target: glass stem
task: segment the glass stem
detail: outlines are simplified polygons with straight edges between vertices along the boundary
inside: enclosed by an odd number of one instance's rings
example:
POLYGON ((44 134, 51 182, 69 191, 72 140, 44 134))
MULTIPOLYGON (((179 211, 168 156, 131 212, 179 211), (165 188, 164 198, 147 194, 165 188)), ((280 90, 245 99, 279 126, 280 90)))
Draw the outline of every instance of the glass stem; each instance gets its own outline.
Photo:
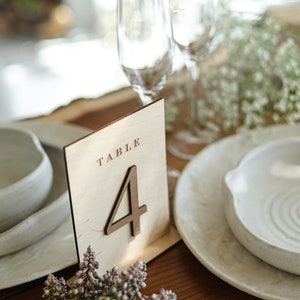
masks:
POLYGON ((142 106, 146 105, 152 102, 153 101, 153 97, 152 93, 148 93, 150 94, 144 92, 140 92, 139 95, 140 102, 142 106))
POLYGON ((199 126, 199 111, 197 95, 198 95, 197 91, 197 87, 199 83, 198 81, 199 81, 200 72, 198 64, 196 60, 188 60, 186 64, 187 66, 189 79, 188 82, 188 95, 189 107, 190 121, 189 123, 190 129, 194 134, 196 131, 196 127, 199 126))

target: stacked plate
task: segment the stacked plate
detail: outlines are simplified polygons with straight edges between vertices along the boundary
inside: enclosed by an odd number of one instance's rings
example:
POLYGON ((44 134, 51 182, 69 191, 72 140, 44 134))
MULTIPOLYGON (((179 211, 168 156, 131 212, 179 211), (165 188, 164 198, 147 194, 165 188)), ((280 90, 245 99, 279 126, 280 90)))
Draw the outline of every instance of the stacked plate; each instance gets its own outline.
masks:
POLYGON ((58 271, 77 263, 77 258, 68 193, 64 158, 63 151, 64 146, 90 133, 90 130, 77 126, 58 122, 33 120, 35 121, 23 121, 8 125, 12 127, 25 129, 35 134, 38 138, 42 146, 50 160, 53 171, 53 178, 49 193, 42 206, 34 212, 7 230, 3 231, 0 235, 0 273, 6 275, 1 277, 0 282, 0 290, 22 284, 58 271))
POLYGON ((291 137, 267 143, 252 150, 244 157, 237 168, 227 173, 225 177, 225 203, 224 207, 227 220, 231 229, 239 241, 251 252, 264 261, 283 270, 300 275, 300 137, 291 137))
POLYGON ((0 200, 0 256, 11 254, 24 248, 44 237, 62 223, 69 213, 69 208, 66 179, 64 175, 64 164, 62 150, 57 147, 42 145, 36 135, 30 131, 10 126, 2 126, 0 129, 0 138, 2 142, 0 153, 1 177, 0 200))
POLYGON ((300 219, 300 125, 278 125, 234 135, 223 139, 209 146, 202 151, 186 166, 179 179, 176 190, 174 204, 174 215, 176 226, 183 240, 198 260, 217 276, 232 285, 248 293, 263 299, 298 299, 300 294, 300 219))

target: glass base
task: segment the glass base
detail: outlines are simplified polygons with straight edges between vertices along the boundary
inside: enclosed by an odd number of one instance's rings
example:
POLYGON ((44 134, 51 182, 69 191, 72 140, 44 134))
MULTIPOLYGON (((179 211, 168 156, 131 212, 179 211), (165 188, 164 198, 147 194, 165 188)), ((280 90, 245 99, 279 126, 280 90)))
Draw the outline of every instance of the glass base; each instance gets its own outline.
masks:
POLYGON ((177 181, 180 175, 180 171, 172 167, 168 166, 167 168, 168 186, 169 205, 169 209, 171 224, 174 225, 173 209, 173 205, 176 187, 177 181))
POLYGON ((167 150, 174 156, 178 158, 186 160, 190 160, 200 151, 206 146, 211 143, 217 139, 217 135, 215 132, 207 130, 201 130, 200 134, 194 135, 191 131, 187 130, 182 130, 177 132, 172 136, 170 138, 167 144, 167 150))

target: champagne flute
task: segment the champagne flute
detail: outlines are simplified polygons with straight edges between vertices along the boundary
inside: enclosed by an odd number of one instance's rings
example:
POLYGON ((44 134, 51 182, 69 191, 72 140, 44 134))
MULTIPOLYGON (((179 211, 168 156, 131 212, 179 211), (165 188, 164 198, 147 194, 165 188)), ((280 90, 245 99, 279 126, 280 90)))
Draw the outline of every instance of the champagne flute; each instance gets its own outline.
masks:
POLYGON ((118 32, 117 30, 119 60, 124 72, 133 88, 139 96, 142 106, 151 102, 163 88, 172 71, 173 53, 173 48, 172 31, 170 17, 170 12, 167 0, 118 0, 118 32))
POLYGON ((214 132, 203 128, 203 122, 200 109, 201 101, 197 96, 197 90, 200 80, 200 66, 208 56, 211 50, 215 29, 215 12, 213 0, 171 0, 171 8, 174 39, 182 55, 189 74, 188 87, 188 106, 187 115, 184 116, 186 124, 184 124, 187 128, 177 131, 171 138, 168 143, 168 149, 170 153, 177 157, 188 160, 192 158, 204 146, 213 141, 216 137, 214 132))
MULTIPOLYGON (((134 90, 138 95, 142 106, 146 105, 153 101, 158 94, 163 88, 172 71, 174 46, 172 32, 172 27, 170 17, 169 0, 118 0, 118 26, 117 35, 119 60, 125 74, 134 90)), ((179 175, 179 171, 169 166, 167 170, 168 175, 169 195, 172 196, 175 184, 179 175)))

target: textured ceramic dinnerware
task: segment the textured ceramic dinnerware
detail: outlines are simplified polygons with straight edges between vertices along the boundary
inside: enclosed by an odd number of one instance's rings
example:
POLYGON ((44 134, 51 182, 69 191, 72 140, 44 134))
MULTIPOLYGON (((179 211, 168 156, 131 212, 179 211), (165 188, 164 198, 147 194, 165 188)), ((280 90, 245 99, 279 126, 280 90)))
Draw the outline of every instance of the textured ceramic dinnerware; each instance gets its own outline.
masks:
MULTIPOLYGON (((35 119, 20 121, 9 125, 14 127, 27 129, 34 133, 39 139, 48 155, 52 163, 53 171, 53 181, 51 190, 43 207, 38 211, 29 217, 33 222, 35 230, 37 222, 41 228, 42 226, 38 219, 42 220, 43 227, 46 227, 45 222, 50 228, 55 222, 57 228, 48 233, 45 237, 14 253, 8 255, 0 256, 0 274, 6 274, 0 277, 0 290, 10 288, 48 275, 71 266, 77 263, 77 256, 72 223, 67 186, 66 177, 63 147, 68 144, 91 133, 89 129, 79 126, 58 121, 48 121, 35 119), (61 210, 61 199, 66 194, 67 216, 63 218, 63 222, 57 227, 57 210, 61 210), (56 219, 50 218, 50 215, 56 219), (45 214, 47 219, 45 220, 45 214)), ((21 229, 22 234, 29 236, 31 239, 33 234, 28 225, 24 224, 24 220, 9 230, 9 232, 21 229), (32 234, 25 234, 28 232, 32 234)), ((3 235, 6 241, 12 237, 12 233, 4 232, 0 237, 0 244, 5 241, 3 235)), ((22 242, 26 239, 22 237, 22 242)), ((45 229, 38 229, 41 231, 45 229)))
POLYGON ((53 172, 51 163, 47 155, 36 136, 31 132, 26 130, 5 126, 0 127, 0 219, 0 233, 9 229, 39 209, 43 204, 51 188, 53 177, 53 172))
POLYGON ((6 231, 0 233, 0 256, 1 256, 13 253, 26 247, 46 236, 66 220, 70 215, 70 210, 64 161, 63 152, 61 148, 44 144, 42 145, 51 161, 53 172, 53 182, 49 193, 42 207, 38 210, 17 224, 6 231))
POLYGON ((273 266, 285 271, 295 274, 300 275, 300 137, 289 137, 270 142, 256 148, 248 153, 241 161, 237 168, 225 174, 225 200, 224 207, 227 220, 231 229, 238 240, 251 252, 259 258, 273 266))

